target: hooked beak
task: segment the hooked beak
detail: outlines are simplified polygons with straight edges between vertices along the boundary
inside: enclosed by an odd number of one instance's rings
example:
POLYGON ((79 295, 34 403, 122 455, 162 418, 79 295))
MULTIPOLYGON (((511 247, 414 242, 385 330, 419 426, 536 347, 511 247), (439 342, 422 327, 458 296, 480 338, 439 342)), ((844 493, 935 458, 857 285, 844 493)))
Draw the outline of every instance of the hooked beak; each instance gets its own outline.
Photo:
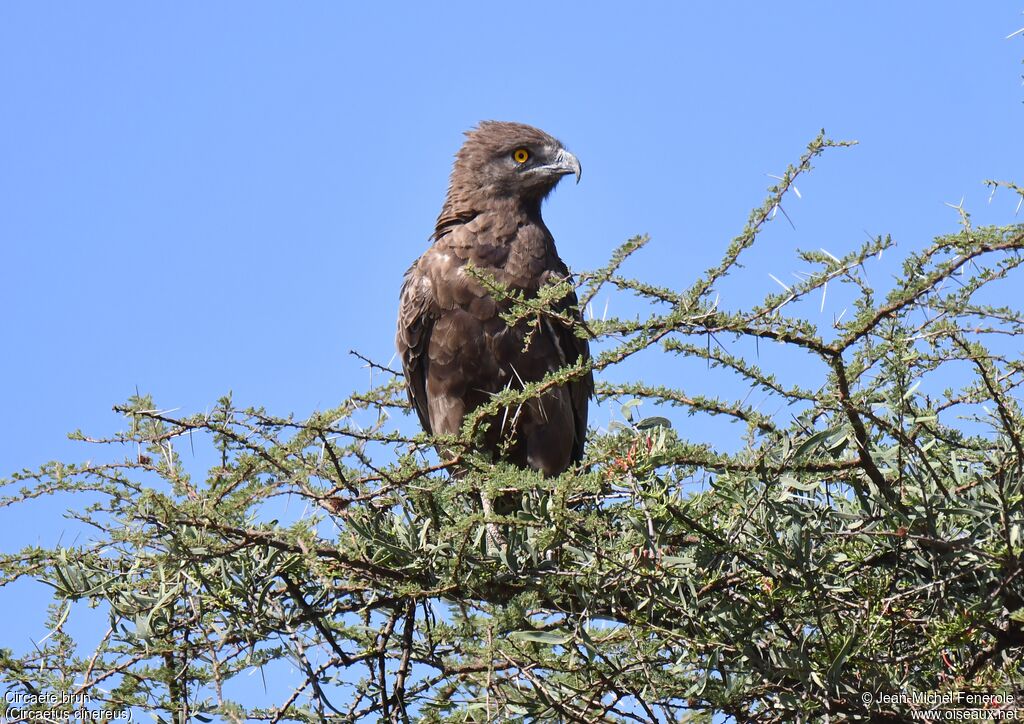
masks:
POLYGON ((564 149, 559 149, 557 154, 553 163, 547 166, 550 170, 560 175, 565 175, 574 174, 578 184, 581 177, 582 171, 581 164, 575 155, 564 149))

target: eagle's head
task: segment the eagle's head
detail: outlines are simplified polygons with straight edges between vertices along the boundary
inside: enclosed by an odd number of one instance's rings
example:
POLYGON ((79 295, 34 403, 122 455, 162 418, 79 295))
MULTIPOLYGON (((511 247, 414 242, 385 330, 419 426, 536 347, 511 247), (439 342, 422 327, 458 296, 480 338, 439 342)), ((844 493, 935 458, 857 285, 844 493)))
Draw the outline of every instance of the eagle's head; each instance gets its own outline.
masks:
POLYGON ((466 140, 456 156, 451 178, 450 197, 453 192, 468 196, 483 193, 493 197, 518 197, 528 201, 540 201, 549 193, 563 176, 574 174, 578 183, 581 173, 581 166, 577 158, 565 149, 559 141, 541 130, 528 125, 512 122, 484 121, 466 133, 466 140))

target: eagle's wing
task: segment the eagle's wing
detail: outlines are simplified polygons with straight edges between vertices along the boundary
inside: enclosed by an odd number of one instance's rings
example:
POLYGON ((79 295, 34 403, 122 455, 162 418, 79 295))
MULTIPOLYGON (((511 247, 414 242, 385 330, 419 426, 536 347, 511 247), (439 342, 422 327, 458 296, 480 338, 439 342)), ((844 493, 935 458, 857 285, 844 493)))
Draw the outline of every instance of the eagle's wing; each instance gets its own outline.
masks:
POLYGON ((428 401, 426 389, 427 369, 429 362, 428 349, 431 332, 436 316, 430 280, 423 272, 418 262, 406 272, 401 290, 396 342, 406 380, 406 388, 411 405, 416 411, 424 430, 429 434, 433 432, 430 422, 428 401))
MULTIPOLYGON (((589 399, 594 395, 594 382, 592 370, 569 384, 570 397, 575 425, 575 434, 572 451, 572 462, 578 462, 582 459, 587 430, 589 399)), ((566 364, 575 364, 579 359, 590 360, 589 341, 577 335, 575 329, 560 324, 552 325, 558 349, 564 350, 566 364)), ((578 298, 575 291, 571 291, 555 307, 557 311, 576 318, 581 328, 583 321, 582 310, 578 309, 578 298)), ((571 275, 563 263, 558 259, 558 270, 564 279, 571 280, 571 275)))
MULTIPOLYGON (((589 400, 594 394, 594 380, 592 371, 588 371, 586 375, 572 382, 570 386, 570 391, 576 425, 576 436, 574 442, 572 456, 573 461, 578 463, 582 460, 588 424, 588 414, 589 400)), ((587 340, 579 337, 572 330, 568 330, 567 334, 572 337, 572 343, 579 358, 590 360, 589 344, 587 340)), ((576 305, 578 301, 574 292, 571 296, 571 304, 576 305)), ((580 322, 582 323, 582 314, 577 313, 580 322)))

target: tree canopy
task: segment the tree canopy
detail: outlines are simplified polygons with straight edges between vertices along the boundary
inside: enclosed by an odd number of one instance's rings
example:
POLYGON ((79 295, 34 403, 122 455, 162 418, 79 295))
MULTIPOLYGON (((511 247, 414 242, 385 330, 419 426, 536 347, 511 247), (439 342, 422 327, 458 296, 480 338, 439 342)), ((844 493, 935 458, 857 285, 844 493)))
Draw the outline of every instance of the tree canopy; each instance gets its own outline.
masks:
MULTIPOLYGON (((960 229, 903 258, 903 275, 884 291, 873 288, 866 270, 893 242, 880 236, 838 257, 824 250, 798 252, 806 273, 749 309, 726 310, 717 292, 781 208, 796 181, 833 142, 821 134, 781 179, 716 264, 679 290, 623 275, 623 263, 647 243, 641 236, 622 244, 604 268, 576 276, 581 308, 603 290, 630 298, 642 315, 587 319, 576 331, 591 338, 595 355, 538 383, 497 395, 442 446, 453 455, 439 460, 427 436, 405 434, 395 420, 407 407, 399 373, 368 359, 381 383, 305 420, 222 401, 206 414, 174 415, 141 394, 118 406, 126 429, 88 442, 102 447, 105 462, 55 462, 10 476, 0 506, 27 511, 38 496, 69 495, 69 510, 91 534, 47 548, 32 547, 0 556, 0 585, 31 577, 53 587, 47 639, 28 652, 1 651, 0 672, 30 709, 74 709, 75 703, 47 701, 45 691, 89 696, 95 707, 243 721, 708 721, 717 713, 739 721, 906 720, 911 709, 936 708, 896 694, 977 691, 1000 695, 984 707, 1008 707, 1023 696, 1024 586, 1022 560, 1024 419, 1016 396, 1024 378, 1019 345, 1024 313, 998 296, 1022 282, 1024 226, 975 228, 962 208, 960 229), (489 462, 473 453, 483 418, 593 370, 599 398, 621 405, 621 419, 607 430, 591 430, 585 460, 556 479, 489 462), (732 398, 693 378, 619 382, 614 370, 643 353, 730 373, 747 393, 732 398), (772 344, 815 361, 822 374, 793 385, 761 358, 733 351, 743 339, 772 344), (688 440, 687 415, 734 419, 742 432, 727 450, 688 440), (798 311, 827 293, 849 295, 848 314, 818 323, 798 311), (84 644, 72 626, 87 605, 108 617, 106 631, 84 644), (485 516, 478 503, 481 490, 519 500, 513 511, 485 516), (265 703, 254 704, 238 682, 255 671, 270 679, 265 703), (196 472, 184 450, 208 447, 212 464, 196 472), (640 402, 665 408, 664 415, 639 417, 640 402)), ((514 299, 509 319, 543 320, 568 291, 554 285, 537 299, 514 299)), ((1007 193, 1024 193, 1012 184, 989 182, 1007 193)))

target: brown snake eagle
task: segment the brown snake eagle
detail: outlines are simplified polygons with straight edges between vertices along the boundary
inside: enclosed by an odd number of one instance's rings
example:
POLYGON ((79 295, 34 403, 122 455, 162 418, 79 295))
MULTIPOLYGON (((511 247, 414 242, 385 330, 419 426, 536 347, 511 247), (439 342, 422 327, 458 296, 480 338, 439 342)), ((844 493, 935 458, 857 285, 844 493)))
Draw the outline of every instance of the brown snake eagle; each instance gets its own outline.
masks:
MULTIPOLYGON (((580 320, 576 294, 570 291, 552 309, 558 315, 541 315, 530 338, 531 322, 524 320, 510 326, 499 315, 510 303, 497 301, 481 282, 464 268, 468 263, 514 292, 533 298, 544 285, 570 278, 541 215, 541 203, 564 175, 581 175, 579 160, 551 136, 529 125, 487 120, 466 133, 467 138, 455 158, 448 191, 428 249, 407 271, 402 285, 396 340, 410 401, 427 433, 457 435, 466 415, 507 387, 519 388, 590 355, 587 341, 576 335, 565 319, 580 320)), ((588 401, 595 385, 589 373, 548 389, 539 396, 492 418, 482 444, 492 457, 551 475, 559 474, 582 458, 587 425, 588 401)))

